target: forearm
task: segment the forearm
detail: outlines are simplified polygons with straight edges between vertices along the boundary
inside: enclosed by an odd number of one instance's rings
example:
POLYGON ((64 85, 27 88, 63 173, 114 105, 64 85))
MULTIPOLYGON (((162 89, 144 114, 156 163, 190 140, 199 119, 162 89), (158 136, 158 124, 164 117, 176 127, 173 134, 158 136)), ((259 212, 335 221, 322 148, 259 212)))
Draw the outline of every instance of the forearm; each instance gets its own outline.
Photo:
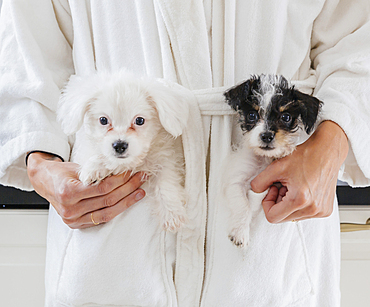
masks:
POLYGON ((351 6, 346 5, 345 1, 328 0, 320 14, 316 18, 313 26, 311 43, 312 41, 311 63, 316 75, 316 86, 313 94, 324 102, 321 114, 321 119, 335 122, 345 131, 350 144, 347 158, 341 167, 340 179, 347 182, 353 186, 366 186, 370 184, 370 161, 365 153, 369 152, 370 148, 370 110, 369 105, 370 89, 368 85, 370 81, 370 68, 368 64, 370 59, 370 43, 368 36, 370 29, 370 2, 366 0, 355 1, 351 6))
POLYGON ((41 168, 43 168, 43 163, 45 164, 46 161, 52 161, 63 162, 62 158, 53 154, 39 151, 35 151, 35 152, 28 153, 26 158, 27 172, 29 177, 34 177, 41 168))

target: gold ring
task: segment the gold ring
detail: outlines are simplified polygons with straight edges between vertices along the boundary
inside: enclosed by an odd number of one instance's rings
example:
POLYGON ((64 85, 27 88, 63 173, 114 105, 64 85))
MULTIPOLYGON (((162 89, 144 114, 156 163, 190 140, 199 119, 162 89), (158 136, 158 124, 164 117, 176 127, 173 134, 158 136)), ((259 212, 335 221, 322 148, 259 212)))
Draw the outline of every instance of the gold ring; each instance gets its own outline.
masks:
POLYGON ((93 213, 91 213, 91 220, 92 222, 95 226, 100 224, 101 223, 96 223, 93 218, 93 213))

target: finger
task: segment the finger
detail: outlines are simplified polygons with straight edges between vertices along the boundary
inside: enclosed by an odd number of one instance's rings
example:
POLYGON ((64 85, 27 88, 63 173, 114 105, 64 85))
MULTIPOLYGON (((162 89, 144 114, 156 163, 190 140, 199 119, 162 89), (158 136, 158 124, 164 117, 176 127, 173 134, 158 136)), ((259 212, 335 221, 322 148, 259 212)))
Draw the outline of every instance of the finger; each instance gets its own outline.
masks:
POLYGON ((271 186, 272 186, 274 182, 283 182, 282 174, 284 174, 283 162, 281 164, 281 160, 277 160, 273 162, 263 171, 251 181, 251 186, 252 190, 256 193, 261 193, 266 190, 271 186))
POLYGON ((309 206, 305 208, 294 212, 281 221, 282 222, 295 221, 299 221, 314 218, 323 218, 328 217, 332 214, 333 210, 333 206, 331 205, 334 201, 334 198, 333 200, 326 203, 324 207, 320 207, 313 205, 309 206))
POLYGON ((288 204, 285 200, 283 200, 274 206, 273 205, 267 213, 265 210, 266 219, 271 223, 279 223, 286 219, 297 210, 296 208, 292 209, 294 208, 288 204))
POLYGON ((113 206, 104 208, 96 211, 90 212, 81 217, 80 222, 79 220, 80 229, 94 226, 98 226, 96 225, 106 223, 110 221, 117 216, 126 210, 140 200, 145 196, 145 191, 142 189, 137 189, 136 191, 130 194, 113 206), (92 212, 92 217, 91 215, 92 212))
POLYGON ((281 221, 282 222, 293 221, 291 220, 299 221, 308 219, 313 218, 321 218, 328 217, 332 214, 333 210, 335 196, 336 190, 336 182, 335 180, 333 187, 327 195, 326 193, 316 199, 316 202, 311 202, 307 205, 294 212, 281 221))
POLYGON ((323 212, 320 212, 315 215, 307 214, 307 212, 303 210, 298 210, 280 222, 278 223, 289 222, 296 222, 314 218, 324 218, 329 216, 331 215, 323 212))
POLYGON ((276 203, 279 193, 279 191, 277 187, 273 185, 274 186, 271 186, 267 194, 263 200, 262 203, 263 208, 265 212, 269 212, 272 206, 276 205, 276 203))
POLYGON ((297 211, 293 213, 284 219, 279 222, 279 223, 292 222, 296 222, 305 220, 313 218, 320 218, 324 217, 319 214, 312 216, 313 215, 309 215, 303 210, 297 210, 297 211))
POLYGON ((279 223, 291 222, 295 222, 304 220, 314 217, 309 215, 303 210, 298 210, 289 215, 285 218, 278 222, 279 223))
POLYGON ((306 207, 302 209, 297 210, 286 217, 279 222, 280 223, 291 221, 299 221, 312 218, 324 217, 324 212, 318 207, 314 205, 312 205, 306 207))
POLYGON ((81 191, 81 196, 83 196, 83 198, 90 198, 108 194, 109 193, 121 186, 127 183, 132 177, 136 177, 140 178, 144 176, 144 173, 140 172, 133 175, 131 172, 124 172, 124 173, 117 175, 110 176, 106 178, 98 184, 97 185, 83 186, 83 187, 81 191))
POLYGON ((275 206, 282 201, 285 196, 287 192, 287 189, 284 185, 279 188, 273 184, 270 188, 268 193, 262 202, 262 205, 266 215, 268 215, 273 206, 275 206))
POLYGON ((293 213, 306 207, 308 203, 306 199, 304 199, 301 193, 294 191, 289 190, 281 188, 279 192, 281 194, 277 198, 278 202, 273 206, 270 206, 268 212, 266 209, 265 213, 267 220, 271 223, 279 223, 288 218, 293 213))
POLYGON ((283 186, 279 189, 279 194, 277 199, 277 203, 281 202, 282 200, 285 196, 288 190, 287 187, 283 186))
POLYGON ((121 185, 117 188, 109 193, 108 194, 92 198, 82 200, 79 204, 79 217, 89 212, 94 211, 100 210, 100 209, 113 206, 126 197, 131 194, 139 188, 147 178, 146 176, 143 176, 143 173, 137 173, 128 180, 128 181, 121 185))

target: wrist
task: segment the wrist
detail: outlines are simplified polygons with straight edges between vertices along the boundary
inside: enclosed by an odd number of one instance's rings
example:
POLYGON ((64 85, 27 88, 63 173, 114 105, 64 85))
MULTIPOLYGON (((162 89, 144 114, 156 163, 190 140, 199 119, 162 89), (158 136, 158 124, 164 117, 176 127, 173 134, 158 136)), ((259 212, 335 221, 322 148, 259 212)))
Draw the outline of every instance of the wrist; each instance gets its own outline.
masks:
POLYGON ((330 153, 336 156, 342 165, 345 160, 347 156, 349 149, 348 139, 346 134, 340 126, 334 122, 329 120, 325 120, 317 128, 313 136, 316 138, 319 143, 325 147, 330 147, 330 153))
POLYGON ((33 177, 36 173, 42 166, 43 163, 51 161, 60 162, 64 162, 62 158, 56 155, 49 153, 41 151, 32 151, 27 154, 26 160, 26 164, 28 175, 29 177, 33 177))

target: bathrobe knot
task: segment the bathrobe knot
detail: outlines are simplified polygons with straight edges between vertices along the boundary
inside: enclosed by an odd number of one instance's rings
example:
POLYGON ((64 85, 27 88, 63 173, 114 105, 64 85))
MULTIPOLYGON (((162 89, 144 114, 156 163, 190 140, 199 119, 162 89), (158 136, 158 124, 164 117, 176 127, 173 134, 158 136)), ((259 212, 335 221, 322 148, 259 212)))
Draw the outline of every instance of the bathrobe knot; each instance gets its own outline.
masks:
POLYGON ((236 112, 225 102, 225 98, 223 94, 227 89, 229 87, 217 87, 215 88, 204 89, 198 90, 194 90, 193 93, 197 100, 201 114, 202 115, 232 115, 236 112))

